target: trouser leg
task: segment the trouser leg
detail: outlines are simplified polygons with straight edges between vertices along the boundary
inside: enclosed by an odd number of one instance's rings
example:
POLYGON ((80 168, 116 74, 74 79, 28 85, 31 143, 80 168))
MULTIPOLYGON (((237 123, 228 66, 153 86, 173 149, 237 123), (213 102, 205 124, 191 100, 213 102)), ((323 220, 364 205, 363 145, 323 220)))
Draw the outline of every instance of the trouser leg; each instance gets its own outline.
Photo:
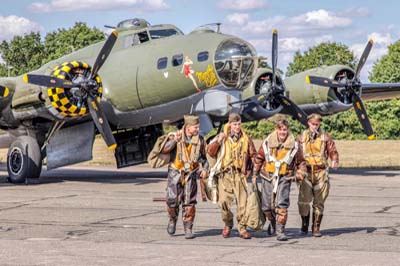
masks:
POLYGON ((275 215, 275 211, 272 207, 272 203, 273 199, 272 197, 273 185, 271 180, 271 182, 264 179, 262 179, 261 185, 262 183, 261 192, 262 196, 261 201, 262 209, 264 214, 266 218, 270 223, 267 230, 268 235, 274 235, 275 233, 276 228, 275 215))
POLYGON ((168 173, 167 182, 166 194, 166 198, 167 212, 169 216, 169 220, 167 228, 167 232, 171 235, 175 234, 176 228, 176 224, 179 211, 179 199, 182 192, 182 187, 180 181, 180 175, 177 171, 170 169, 168 173))
POLYGON ((314 191, 313 214, 313 221, 312 230, 313 236, 318 237, 322 236, 321 232, 320 231, 320 227, 323 215, 324 208, 324 204, 329 194, 329 187, 330 189, 329 179, 326 171, 321 171, 316 174, 317 179, 316 177, 317 182, 314 186, 314 191))
POLYGON ((183 185, 182 202, 182 215, 183 223, 185 230, 188 229, 192 229, 195 216, 195 206, 197 203, 196 197, 197 195, 197 185, 196 178, 197 178, 196 174, 192 174, 185 182, 184 187, 183 185))
POLYGON ((236 200, 237 208, 237 215, 238 229, 239 233, 243 233, 246 232, 246 222, 244 219, 246 209, 247 201, 247 182, 245 176, 239 173, 235 173, 234 188, 234 192, 236 200))
POLYGON ((329 181, 327 174, 328 173, 324 170, 317 173, 316 174, 316 181, 313 187, 313 194, 314 198, 313 205, 313 212, 319 215, 322 215, 324 210, 324 204, 329 194, 329 190, 330 186, 329 181))
POLYGON ((219 179, 218 184, 218 204, 221 210, 221 216, 225 226, 232 228, 233 226, 233 214, 230 209, 231 209, 232 203, 234 197, 233 190, 233 185, 230 176, 227 176, 227 174, 223 174, 219 179))
POLYGON ((289 199, 290 194, 291 180, 286 178, 285 176, 280 176, 279 180, 276 198, 275 200, 276 204, 275 208, 276 218, 276 224, 277 240, 284 241, 288 239, 285 233, 285 228, 288 216, 288 209, 290 205, 290 197, 289 199))

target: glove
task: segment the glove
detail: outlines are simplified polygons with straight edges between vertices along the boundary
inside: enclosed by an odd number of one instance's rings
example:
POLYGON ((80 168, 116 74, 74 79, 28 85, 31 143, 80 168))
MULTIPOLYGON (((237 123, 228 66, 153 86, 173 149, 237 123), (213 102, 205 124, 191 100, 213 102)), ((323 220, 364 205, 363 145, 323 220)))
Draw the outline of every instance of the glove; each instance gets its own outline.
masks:
POLYGON ((297 170, 296 173, 296 181, 302 181, 306 178, 307 178, 308 175, 306 171, 301 170, 297 170))

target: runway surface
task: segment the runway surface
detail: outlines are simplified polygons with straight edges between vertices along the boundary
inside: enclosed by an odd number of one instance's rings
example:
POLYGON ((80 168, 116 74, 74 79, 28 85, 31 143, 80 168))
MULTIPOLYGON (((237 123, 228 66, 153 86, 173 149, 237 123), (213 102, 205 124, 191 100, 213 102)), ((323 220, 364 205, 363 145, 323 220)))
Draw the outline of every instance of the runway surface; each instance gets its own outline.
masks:
POLYGON ((164 203, 152 199, 165 197, 165 169, 155 171, 145 166, 138 166, 117 170, 112 167, 70 167, 42 173, 39 185, 12 185, 6 182, 7 173, 4 165, 0 165, 0 265, 279 265, 400 265, 400 170, 343 169, 331 172, 331 188, 322 224, 322 238, 299 237, 300 218, 297 213, 297 187, 293 183, 287 230, 290 239, 286 242, 279 242, 273 237, 267 237, 265 232, 252 232, 254 237, 250 240, 240 239, 236 230, 231 238, 223 239, 220 234, 223 225, 218 207, 208 202, 198 202, 194 229, 197 238, 184 240, 182 223, 179 219, 176 236, 171 237, 166 233, 167 216, 164 203))

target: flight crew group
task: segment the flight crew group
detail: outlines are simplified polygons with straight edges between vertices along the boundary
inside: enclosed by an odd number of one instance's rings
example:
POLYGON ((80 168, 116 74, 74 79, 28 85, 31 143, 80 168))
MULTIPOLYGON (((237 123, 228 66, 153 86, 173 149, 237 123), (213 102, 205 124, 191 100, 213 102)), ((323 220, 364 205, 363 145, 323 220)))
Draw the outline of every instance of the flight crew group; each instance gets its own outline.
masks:
POLYGON ((195 216, 195 210, 198 178, 206 178, 213 160, 213 170, 218 173, 218 201, 224 226, 221 234, 225 238, 230 236, 234 221, 231 209, 234 199, 237 206, 236 220, 240 237, 244 239, 250 239, 251 235, 246 229, 246 222, 244 218, 247 201, 247 179, 251 177, 253 184, 257 185, 257 179, 261 179, 262 204, 262 210, 269 223, 267 231, 269 235, 276 235, 277 240, 283 241, 288 239, 285 233, 285 225, 288 217, 289 197, 291 184, 294 180, 299 183, 298 207, 302 222, 300 234, 308 235, 310 216, 312 216, 312 234, 316 237, 321 236, 320 227, 324 209, 324 203, 329 193, 328 160, 330 159, 332 168, 337 168, 339 164, 339 159, 335 144, 329 134, 320 128, 321 116, 317 114, 311 114, 308 118, 308 128, 296 139, 290 131, 289 121, 280 118, 276 123, 275 130, 265 138, 257 152, 252 140, 242 129, 240 115, 231 113, 223 131, 218 134, 207 146, 203 137, 199 135, 200 122, 197 116, 189 115, 184 117, 184 127, 175 134, 171 134, 161 152, 171 154, 168 168, 167 191, 166 201, 169 218, 167 232, 171 235, 175 234, 180 205, 186 239, 195 238, 192 229, 195 216), (313 213, 310 212, 310 204, 312 204, 313 213))

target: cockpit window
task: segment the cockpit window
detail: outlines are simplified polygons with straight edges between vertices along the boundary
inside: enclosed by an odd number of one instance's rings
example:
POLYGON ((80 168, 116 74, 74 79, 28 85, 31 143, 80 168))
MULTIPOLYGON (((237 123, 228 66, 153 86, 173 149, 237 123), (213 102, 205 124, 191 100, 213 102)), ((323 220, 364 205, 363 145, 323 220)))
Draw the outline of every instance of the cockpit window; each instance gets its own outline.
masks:
POLYGON ((177 31, 176 29, 160 29, 158 30, 149 30, 151 38, 152 39, 156 39, 163 38, 176 35, 181 35, 182 33, 177 31))
POLYGON ((236 88, 240 89, 249 84, 253 75, 255 69, 254 60, 256 54, 254 49, 248 44, 240 39, 232 38, 233 39, 228 39, 222 42, 218 47, 215 54, 215 68, 220 79, 223 84, 224 85, 229 88, 236 88))
POLYGON ((149 39, 147 31, 143 31, 132 35, 126 36, 124 39, 124 48, 125 48, 143 43, 149 41, 149 39))

